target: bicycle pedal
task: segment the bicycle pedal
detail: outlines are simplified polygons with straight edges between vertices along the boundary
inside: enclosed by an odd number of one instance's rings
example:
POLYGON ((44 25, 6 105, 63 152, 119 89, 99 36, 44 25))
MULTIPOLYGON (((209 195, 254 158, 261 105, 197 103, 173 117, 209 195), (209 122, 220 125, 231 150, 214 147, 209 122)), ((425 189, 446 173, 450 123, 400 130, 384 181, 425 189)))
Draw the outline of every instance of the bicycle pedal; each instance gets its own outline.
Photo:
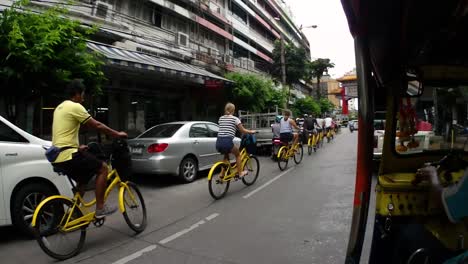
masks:
POLYGON ((101 227, 104 223, 105 221, 105 217, 98 219, 94 219, 96 220, 92 223, 97 227, 101 227))

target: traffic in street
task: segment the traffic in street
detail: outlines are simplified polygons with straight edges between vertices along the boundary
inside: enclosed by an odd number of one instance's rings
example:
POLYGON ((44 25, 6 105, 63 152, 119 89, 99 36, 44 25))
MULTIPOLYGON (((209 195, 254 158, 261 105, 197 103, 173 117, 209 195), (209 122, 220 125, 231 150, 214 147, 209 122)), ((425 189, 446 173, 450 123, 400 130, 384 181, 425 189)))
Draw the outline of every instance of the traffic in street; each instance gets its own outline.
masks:
MULTIPOLYGON (((345 128, 335 138, 310 156, 305 153, 302 161, 298 166, 291 162, 285 171, 280 171, 276 163, 268 157, 260 157, 260 172, 257 181, 251 186, 247 187, 239 181, 232 182, 230 190, 224 198, 216 201, 209 194, 205 171, 200 174, 198 179, 192 184, 182 184, 173 177, 161 175, 135 175, 133 179, 142 192, 148 213, 146 230, 137 236, 128 228, 120 213, 108 217, 102 227, 89 226, 83 250, 79 254, 63 263, 262 263, 343 263, 351 219, 354 184, 357 133, 351 133, 345 128)), ((54 259, 43 253, 36 241, 20 235, 11 227, 1 227, 0 257, 4 263, 29 263, 32 258, 37 263, 55 263, 54 259)), ((113 204, 117 199, 114 193, 109 200, 113 204)))

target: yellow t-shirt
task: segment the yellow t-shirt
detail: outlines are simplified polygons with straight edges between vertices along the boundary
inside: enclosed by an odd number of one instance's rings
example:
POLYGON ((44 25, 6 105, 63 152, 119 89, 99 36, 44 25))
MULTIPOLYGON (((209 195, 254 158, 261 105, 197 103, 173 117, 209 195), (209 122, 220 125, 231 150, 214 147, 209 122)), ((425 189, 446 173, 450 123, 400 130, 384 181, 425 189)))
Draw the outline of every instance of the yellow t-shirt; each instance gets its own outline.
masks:
POLYGON ((88 121, 91 117, 90 115, 82 105, 69 100, 63 102, 55 109, 53 117, 52 134, 52 144, 57 147, 73 147, 75 148, 63 150, 56 159, 54 163, 59 163, 72 159, 72 154, 78 151, 79 143, 79 132, 80 126, 88 121))

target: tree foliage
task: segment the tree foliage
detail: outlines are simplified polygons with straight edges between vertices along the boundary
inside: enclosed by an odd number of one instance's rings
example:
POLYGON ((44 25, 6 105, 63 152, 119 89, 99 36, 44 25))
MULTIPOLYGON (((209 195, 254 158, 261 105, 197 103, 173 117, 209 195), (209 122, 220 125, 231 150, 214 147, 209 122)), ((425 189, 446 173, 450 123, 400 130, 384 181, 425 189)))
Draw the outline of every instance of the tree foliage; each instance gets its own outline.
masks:
POLYGON ((248 111, 259 112, 263 111, 276 105, 281 105, 285 99, 284 92, 275 90, 273 81, 270 79, 258 76, 259 75, 232 72, 234 73, 228 73, 225 77, 230 80, 234 81, 230 98, 237 107, 237 109, 248 110, 248 111))
MULTIPOLYGON (((307 60, 306 51, 302 47, 298 48, 294 44, 288 43, 284 43, 285 56, 286 76, 286 83, 290 85, 291 84, 296 83, 306 75, 306 64, 307 60)), ((274 61, 272 69, 272 74, 276 79, 281 80, 282 73, 281 70, 281 42, 276 40, 275 45, 273 52, 273 59, 274 61)))
POLYGON ((84 29, 79 22, 64 18, 67 10, 58 6, 36 13, 29 9, 29 1, 23 0, 14 3, 11 8, 5 9, 0 15, 0 84, 6 88, 6 95, 25 98, 46 93, 48 94, 61 91, 68 80, 75 78, 84 78, 87 87, 99 93, 101 84, 104 79, 104 75, 101 69, 104 61, 96 54, 88 51, 86 41, 96 30, 96 28, 84 29))
POLYGON ((303 116, 304 114, 308 114, 319 115, 321 112, 320 104, 311 97, 307 96, 307 97, 299 99, 296 100, 292 107, 292 110, 296 116, 303 116))
POLYGON ((320 107, 321 111, 322 114, 329 113, 333 110, 335 106, 334 105, 329 99, 325 98, 322 98, 318 100, 318 103, 320 107))
POLYGON ((329 69, 334 67, 335 65, 327 58, 320 58, 318 59, 307 63, 306 68, 306 72, 308 72, 304 75, 309 76, 305 79, 311 80, 309 79, 316 78, 317 78, 316 98, 321 99, 322 95, 320 89, 320 81, 324 74, 327 73, 329 69))

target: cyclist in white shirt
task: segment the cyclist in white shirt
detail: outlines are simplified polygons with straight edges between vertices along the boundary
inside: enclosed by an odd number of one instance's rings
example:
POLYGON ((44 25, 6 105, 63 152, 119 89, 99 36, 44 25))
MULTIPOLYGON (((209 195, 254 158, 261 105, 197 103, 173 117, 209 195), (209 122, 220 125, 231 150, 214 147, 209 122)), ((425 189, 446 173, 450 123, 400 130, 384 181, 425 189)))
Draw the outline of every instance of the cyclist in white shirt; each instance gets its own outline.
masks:
POLYGON ((281 119, 280 124, 280 140, 283 142, 289 143, 290 141, 294 141, 293 145, 297 144, 298 140, 298 133, 293 133, 293 128, 297 129, 298 130, 300 129, 292 118, 290 118, 291 114, 291 110, 285 110, 284 113, 284 117, 281 119))
POLYGON ((333 119, 329 116, 331 115, 327 115, 327 116, 324 121, 325 125, 325 130, 328 132, 331 128, 333 123, 333 119))

